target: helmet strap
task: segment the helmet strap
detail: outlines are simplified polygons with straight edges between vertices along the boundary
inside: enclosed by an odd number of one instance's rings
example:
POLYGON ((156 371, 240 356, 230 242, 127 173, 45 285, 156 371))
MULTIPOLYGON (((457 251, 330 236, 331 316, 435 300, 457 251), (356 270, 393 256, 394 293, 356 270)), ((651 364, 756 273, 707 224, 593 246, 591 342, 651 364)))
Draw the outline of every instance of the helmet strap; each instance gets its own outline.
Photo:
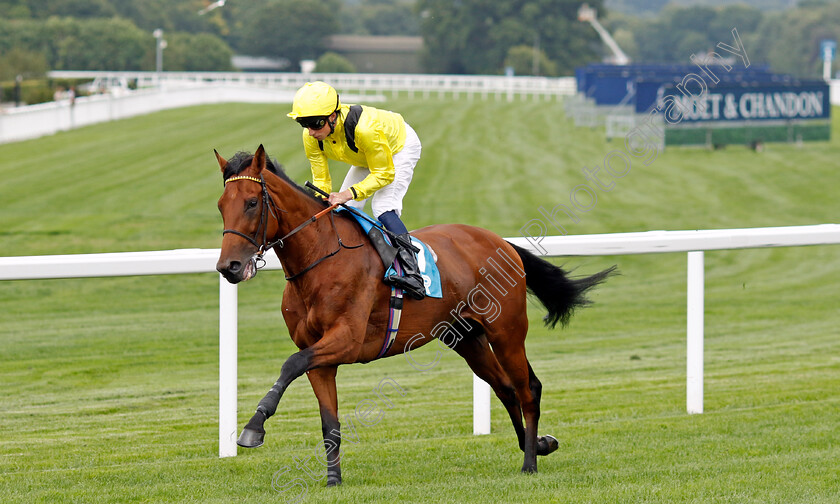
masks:
POLYGON ((327 119, 327 124, 329 125, 330 129, 330 135, 334 132, 338 117, 336 112, 333 112, 327 119), (335 115, 335 119, 329 119, 334 115, 335 115))
POLYGON ((330 120, 328 116, 327 121, 330 127, 330 134, 334 133, 334 128, 339 116, 340 112, 339 104, 340 102, 339 96, 337 94, 336 103, 336 108, 332 115, 330 113, 330 117, 334 114, 336 119, 330 120))

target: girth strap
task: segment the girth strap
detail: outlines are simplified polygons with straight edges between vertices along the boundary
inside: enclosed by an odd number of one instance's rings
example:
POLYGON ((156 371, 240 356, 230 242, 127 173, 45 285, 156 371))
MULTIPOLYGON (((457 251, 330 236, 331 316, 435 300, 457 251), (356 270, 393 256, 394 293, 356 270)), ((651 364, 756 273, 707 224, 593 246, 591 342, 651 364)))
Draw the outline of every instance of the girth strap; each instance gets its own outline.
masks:
POLYGON ((403 293, 402 289, 391 286, 391 295, 389 303, 389 320, 382 348, 377 356, 377 359, 385 355, 391 347, 396 338, 399 328, 401 317, 401 313, 403 306, 403 293))

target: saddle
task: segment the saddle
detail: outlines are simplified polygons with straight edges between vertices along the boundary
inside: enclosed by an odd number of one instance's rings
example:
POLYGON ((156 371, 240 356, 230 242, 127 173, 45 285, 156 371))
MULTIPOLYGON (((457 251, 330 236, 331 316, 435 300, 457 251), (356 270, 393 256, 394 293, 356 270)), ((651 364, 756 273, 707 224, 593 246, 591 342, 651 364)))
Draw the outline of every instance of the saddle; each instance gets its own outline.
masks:
MULTIPOLYGON (((385 269, 383 279, 393 276, 402 276, 402 270, 397 259, 398 247, 393 244, 391 237, 386 234, 383 226, 380 222, 359 209, 352 212, 340 207, 336 212, 345 212, 353 218, 367 235, 372 245, 379 255, 385 269)), ((412 236, 411 243, 416 249, 419 269, 424 282, 427 297, 442 298, 442 292, 440 274, 436 264, 437 256, 431 248, 417 238, 412 236)))
MULTIPOLYGON (((383 276, 383 281, 393 276, 402 276, 402 270, 397 257, 399 249, 393 244, 390 236, 384 231, 384 227, 379 221, 359 210, 350 211, 343 207, 334 211, 347 213, 358 223, 369 238, 372 245, 377 252, 384 265, 385 272, 383 276)), ((417 251, 417 260, 427 297, 442 298, 442 290, 439 270, 436 265, 437 257, 433 250, 417 238, 411 236, 411 243, 417 251)), ((390 284, 391 290, 391 295, 389 303, 389 319, 382 346, 376 359, 383 357, 391 347, 396 338, 399 328, 403 306, 403 290, 398 288, 394 284, 390 284)))

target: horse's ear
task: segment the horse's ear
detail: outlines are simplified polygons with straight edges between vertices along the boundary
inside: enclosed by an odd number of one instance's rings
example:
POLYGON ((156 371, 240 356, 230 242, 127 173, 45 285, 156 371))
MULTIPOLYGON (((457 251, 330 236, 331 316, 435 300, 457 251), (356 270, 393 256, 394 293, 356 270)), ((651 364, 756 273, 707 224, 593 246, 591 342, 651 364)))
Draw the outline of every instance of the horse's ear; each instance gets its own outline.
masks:
POLYGON ((214 153, 220 166, 222 172, 224 173, 228 163, 227 162, 224 158, 220 156, 218 152, 214 149, 214 153))
POLYGON ((253 156, 252 167, 257 169, 260 173, 265 168, 266 164, 266 156, 264 148, 261 143, 253 156))

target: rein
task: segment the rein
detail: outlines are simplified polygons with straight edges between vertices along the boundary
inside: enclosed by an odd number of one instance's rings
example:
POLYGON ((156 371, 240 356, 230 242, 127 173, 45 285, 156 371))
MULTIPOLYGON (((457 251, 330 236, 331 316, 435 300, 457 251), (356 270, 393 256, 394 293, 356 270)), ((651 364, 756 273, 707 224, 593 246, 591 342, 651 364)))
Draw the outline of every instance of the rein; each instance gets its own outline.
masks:
POLYGON ((276 246, 284 248, 286 239, 292 236, 325 215, 329 214, 332 226, 337 238, 338 246, 335 250, 312 263, 299 272, 285 277, 288 282, 301 276, 328 258, 337 254, 342 248, 353 249, 362 247, 364 243, 354 246, 348 246, 344 244, 338 232, 332 212, 338 205, 331 205, 303 222, 281 238, 269 242, 267 236, 267 223, 268 213, 272 215, 279 224, 279 212, 289 213, 277 206, 267 189, 266 183, 261 173, 260 178, 248 176, 236 176, 228 178, 224 183, 225 187, 229 182, 244 180, 256 182, 261 185, 263 210, 260 215, 260 224, 253 238, 237 230, 231 229, 223 229, 223 234, 234 234, 245 239, 259 249, 253 259, 255 272, 264 267, 265 263, 263 256, 266 251, 276 246), (256 238, 260 233, 262 228, 262 243, 258 243, 256 238), (265 207, 270 211, 265 212, 265 207))

